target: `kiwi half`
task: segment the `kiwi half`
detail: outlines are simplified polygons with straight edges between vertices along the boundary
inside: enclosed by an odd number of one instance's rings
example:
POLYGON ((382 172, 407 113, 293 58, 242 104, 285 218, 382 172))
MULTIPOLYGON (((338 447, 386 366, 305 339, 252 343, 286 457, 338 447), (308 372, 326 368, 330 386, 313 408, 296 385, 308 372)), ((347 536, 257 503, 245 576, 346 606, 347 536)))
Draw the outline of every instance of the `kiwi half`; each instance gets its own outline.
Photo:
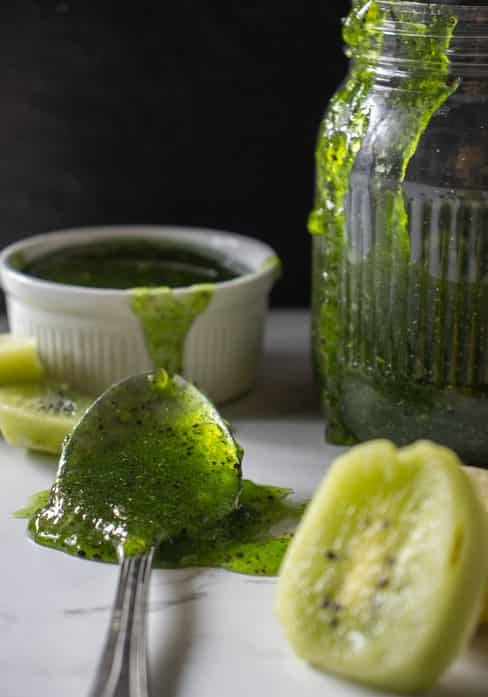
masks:
POLYGON ((0 384, 14 384, 25 382, 41 380, 44 376, 44 370, 38 354, 37 343, 34 338, 23 338, 14 336, 10 334, 0 334, 0 384))
MULTIPOLYGON (((473 482, 488 515, 488 470, 466 465, 463 469, 469 476, 473 482)), ((480 615, 480 623, 484 624, 488 624, 488 587, 485 593, 484 603, 480 615)), ((480 554, 488 554, 488 549, 480 550, 480 554)))
POLYGON ((462 650, 476 627, 485 592, 488 573, 488 518, 474 486, 455 455, 449 449, 424 441, 399 450, 389 441, 373 441, 354 448, 336 460, 308 507, 282 565, 276 600, 276 613, 285 633, 297 655, 319 668, 380 688, 396 691, 418 692, 430 689, 455 656, 462 650))
POLYGON ((70 433, 81 416, 94 400, 90 397, 83 396, 63 385, 46 382, 35 382, 9 386, 0 386, 0 430, 8 445, 56 454, 60 454, 65 437, 70 433))

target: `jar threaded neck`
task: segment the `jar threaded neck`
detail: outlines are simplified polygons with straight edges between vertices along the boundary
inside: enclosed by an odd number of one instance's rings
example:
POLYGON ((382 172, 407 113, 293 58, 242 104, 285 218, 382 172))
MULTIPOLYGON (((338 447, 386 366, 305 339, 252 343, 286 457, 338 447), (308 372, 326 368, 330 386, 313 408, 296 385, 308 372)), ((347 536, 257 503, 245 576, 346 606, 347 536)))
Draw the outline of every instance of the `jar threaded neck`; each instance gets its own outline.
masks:
POLYGON ((449 73, 456 76, 488 74, 488 0, 484 4, 470 5, 442 3, 405 2, 396 0, 354 0, 351 13, 345 21, 343 34, 349 56, 366 65, 376 66, 380 70, 397 74, 407 73, 413 69, 417 70, 434 71, 440 66, 449 65, 449 73))

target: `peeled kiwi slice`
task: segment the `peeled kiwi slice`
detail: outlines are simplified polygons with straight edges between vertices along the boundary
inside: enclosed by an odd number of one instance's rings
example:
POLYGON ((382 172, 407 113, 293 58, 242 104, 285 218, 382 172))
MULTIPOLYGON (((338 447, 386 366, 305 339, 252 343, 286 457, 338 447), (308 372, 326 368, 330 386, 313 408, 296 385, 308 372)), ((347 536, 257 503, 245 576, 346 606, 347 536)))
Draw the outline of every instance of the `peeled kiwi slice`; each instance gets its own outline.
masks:
POLYGON ((63 385, 52 384, 48 382, 38 383, 33 382, 11 386, 0 386, 0 430, 8 445, 56 454, 61 452, 63 441, 88 407, 94 400, 89 397, 83 396, 63 385))
POLYGON ((36 340, 32 338, 26 338, 16 337, 10 334, 0 334, 0 384, 12 384, 21 382, 41 380, 44 376, 44 369, 41 363, 38 353, 36 340))
POLYGON ((423 441, 399 450, 389 441, 374 441, 354 448, 336 460, 311 502, 283 562, 276 598, 276 614, 295 652, 316 667, 383 689, 412 692, 429 689, 454 657, 462 650, 477 625, 488 576, 488 518, 474 486, 451 450, 423 441))

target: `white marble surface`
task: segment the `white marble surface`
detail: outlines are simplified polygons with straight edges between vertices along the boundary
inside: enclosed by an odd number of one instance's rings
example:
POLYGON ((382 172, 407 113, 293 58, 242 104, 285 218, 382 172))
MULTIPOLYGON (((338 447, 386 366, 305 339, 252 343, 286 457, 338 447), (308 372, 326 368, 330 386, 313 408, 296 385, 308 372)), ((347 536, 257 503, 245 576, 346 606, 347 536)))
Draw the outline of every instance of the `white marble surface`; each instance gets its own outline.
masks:
MULTIPOLYGON (((49 486, 55 471, 55 460, 10 449, 0 441, 0 541, 3 562, 0 577, 0 696, 5 697, 86 697, 101 650, 115 588, 117 572, 116 567, 84 561, 34 545, 25 535, 25 521, 12 518, 11 513, 24 504, 31 493, 49 486)), ((153 571, 149 607, 149 634, 150 666, 154 697, 247 697, 251 695, 285 697, 360 697, 376 693, 320 674, 295 659, 281 635, 272 613, 275 580, 238 575, 218 570, 153 571)), ((304 312, 274 312, 269 322, 265 355, 258 385, 252 395, 222 410, 234 425, 245 452, 245 476, 260 482, 291 486, 300 498, 310 495, 339 449, 324 445, 323 430, 312 385, 308 351, 308 318, 304 312)), ((468 652, 454 664, 432 695, 436 697, 486 697, 488 690, 488 631, 480 632, 468 652)))

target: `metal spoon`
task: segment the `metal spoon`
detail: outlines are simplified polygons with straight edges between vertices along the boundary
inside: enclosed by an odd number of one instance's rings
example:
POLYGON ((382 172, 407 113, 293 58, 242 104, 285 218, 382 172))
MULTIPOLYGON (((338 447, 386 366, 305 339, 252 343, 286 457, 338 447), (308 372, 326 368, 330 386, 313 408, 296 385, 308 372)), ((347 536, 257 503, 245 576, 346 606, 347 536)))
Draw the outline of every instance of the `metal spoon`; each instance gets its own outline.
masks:
POLYGON ((146 631, 145 608, 154 548, 147 555, 126 558, 122 562, 120 568, 118 586, 109 627, 102 655, 89 697, 149 697, 146 644, 146 631))
POLYGON ((145 605, 153 555, 158 544, 185 531, 190 535, 205 524, 215 522, 235 509, 240 489, 240 464, 242 453, 227 425, 210 402, 193 386, 178 376, 170 377, 164 371, 131 377, 106 391, 83 416, 64 448, 45 524, 57 526, 55 531, 66 539, 79 533, 80 525, 91 525, 81 532, 105 543, 109 540, 116 546, 120 565, 119 582, 107 638, 90 697, 145 697, 149 696, 146 650, 145 605))

